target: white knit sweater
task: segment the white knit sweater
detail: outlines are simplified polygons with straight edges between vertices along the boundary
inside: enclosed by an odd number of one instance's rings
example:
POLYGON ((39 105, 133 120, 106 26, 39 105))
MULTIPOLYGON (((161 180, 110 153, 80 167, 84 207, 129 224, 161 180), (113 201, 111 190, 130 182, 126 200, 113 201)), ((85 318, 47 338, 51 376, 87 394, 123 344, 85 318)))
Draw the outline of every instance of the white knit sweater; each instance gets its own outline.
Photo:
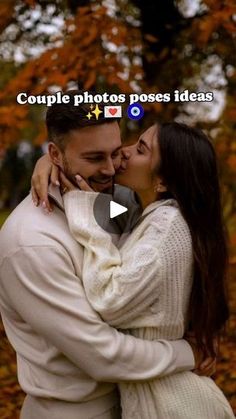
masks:
MULTIPOLYGON (((99 312, 104 320, 110 324, 140 338, 149 340, 164 339, 172 340, 182 338, 186 327, 186 317, 192 282, 193 258, 191 237, 189 229, 174 200, 164 200, 153 203, 147 207, 143 213, 144 219, 134 229, 120 249, 114 245, 110 236, 96 223, 93 213, 93 204, 98 194, 73 190, 64 196, 65 209, 72 235, 84 246, 83 281, 87 296, 94 309, 99 312)), ((210 378, 198 376, 191 372, 183 372, 170 376, 157 379, 150 382, 125 384, 120 382, 120 388, 123 419, 219 419, 234 418, 233 412, 223 394, 210 378)))

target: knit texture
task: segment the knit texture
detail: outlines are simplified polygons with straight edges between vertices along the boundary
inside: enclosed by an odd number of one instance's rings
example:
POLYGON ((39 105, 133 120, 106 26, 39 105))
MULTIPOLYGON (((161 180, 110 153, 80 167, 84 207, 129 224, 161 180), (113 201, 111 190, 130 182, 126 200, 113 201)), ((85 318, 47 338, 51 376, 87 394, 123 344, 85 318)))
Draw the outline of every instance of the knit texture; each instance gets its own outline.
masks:
MULTIPOLYGON (((97 225, 93 215, 93 206, 97 193, 74 191, 65 195, 64 200, 66 214, 72 235, 85 247, 82 277, 87 297, 95 310, 99 312, 104 320, 113 326, 142 339, 152 340, 163 339, 172 340, 182 338, 187 326, 187 310, 192 284, 193 264, 192 243, 189 229, 179 210, 175 200, 162 200, 149 205, 143 213, 143 218, 120 248, 114 245, 109 234, 97 225)), ((210 378, 198 376, 191 372, 183 372, 143 383, 120 383, 122 419, 213 419, 234 418, 233 412, 223 394, 210 378)))

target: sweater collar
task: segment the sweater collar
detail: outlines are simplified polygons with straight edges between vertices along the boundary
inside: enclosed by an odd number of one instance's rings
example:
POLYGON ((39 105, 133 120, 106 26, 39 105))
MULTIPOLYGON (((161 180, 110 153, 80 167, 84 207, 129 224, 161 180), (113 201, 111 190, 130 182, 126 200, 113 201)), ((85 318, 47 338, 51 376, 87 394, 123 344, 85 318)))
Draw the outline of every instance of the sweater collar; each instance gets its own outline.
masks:
POLYGON ((178 207, 177 201, 176 200, 171 198, 172 199, 166 199, 158 200, 148 205, 145 209, 142 214, 142 216, 147 215, 151 212, 153 211, 157 208, 164 205, 167 206, 171 206, 178 207))
POLYGON ((57 186, 52 185, 54 184, 50 184, 48 190, 48 194, 51 199, 57 206, 58 207, 63 211, 64 211, 64 205, 61 193, 60 192, 60 188, 57 186))

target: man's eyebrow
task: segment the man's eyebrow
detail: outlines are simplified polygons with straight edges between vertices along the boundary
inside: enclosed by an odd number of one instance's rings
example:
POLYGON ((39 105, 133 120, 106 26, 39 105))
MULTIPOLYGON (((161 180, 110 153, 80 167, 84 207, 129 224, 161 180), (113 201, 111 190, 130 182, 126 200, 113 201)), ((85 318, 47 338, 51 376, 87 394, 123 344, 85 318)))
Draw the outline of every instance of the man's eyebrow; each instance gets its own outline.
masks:
MULTIPOLYGON (((99 156, 107 154, 104 150, 91 150, 93 151, 82 152, 81 155, 82 157, 89 156, 99 156)), ((120 146, 116 148, 116 149, 112 151, 112 154, 118 152, 122 147, 122 145, 120 145, 120 146)))
POLYGON ((139 144, 143 145, 150 151, 151 151, 150 147, 148 145, 144 139, 143 141, 142 137, 139 141, 139 144))
POLYGON ((81 155, 83 157, 87 156, 91 156, 104 155, 105 154, 104 151, 88 151, 86 152, 82 152, 81 155))

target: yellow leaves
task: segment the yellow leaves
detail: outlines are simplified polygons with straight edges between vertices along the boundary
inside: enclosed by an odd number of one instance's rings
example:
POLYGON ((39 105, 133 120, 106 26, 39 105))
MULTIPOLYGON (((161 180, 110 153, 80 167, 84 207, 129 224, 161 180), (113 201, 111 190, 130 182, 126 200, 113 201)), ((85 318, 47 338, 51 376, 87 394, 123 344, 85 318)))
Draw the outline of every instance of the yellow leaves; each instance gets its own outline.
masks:
POLYGON ((34 139, 34 145, 38 146, 44 144, 47 139, 47 134, 46 127, 43 123, 40 128, 40 130, 38 134, 34 139))
POLYGON ((235 140, 231 145, 231 151, 236 152, 236 137, 235 140))
POLYGON ((235 173, 236 173, 236 154, 233 154, 229 156, 227 160, 227 163, 230 169, 235 173))

